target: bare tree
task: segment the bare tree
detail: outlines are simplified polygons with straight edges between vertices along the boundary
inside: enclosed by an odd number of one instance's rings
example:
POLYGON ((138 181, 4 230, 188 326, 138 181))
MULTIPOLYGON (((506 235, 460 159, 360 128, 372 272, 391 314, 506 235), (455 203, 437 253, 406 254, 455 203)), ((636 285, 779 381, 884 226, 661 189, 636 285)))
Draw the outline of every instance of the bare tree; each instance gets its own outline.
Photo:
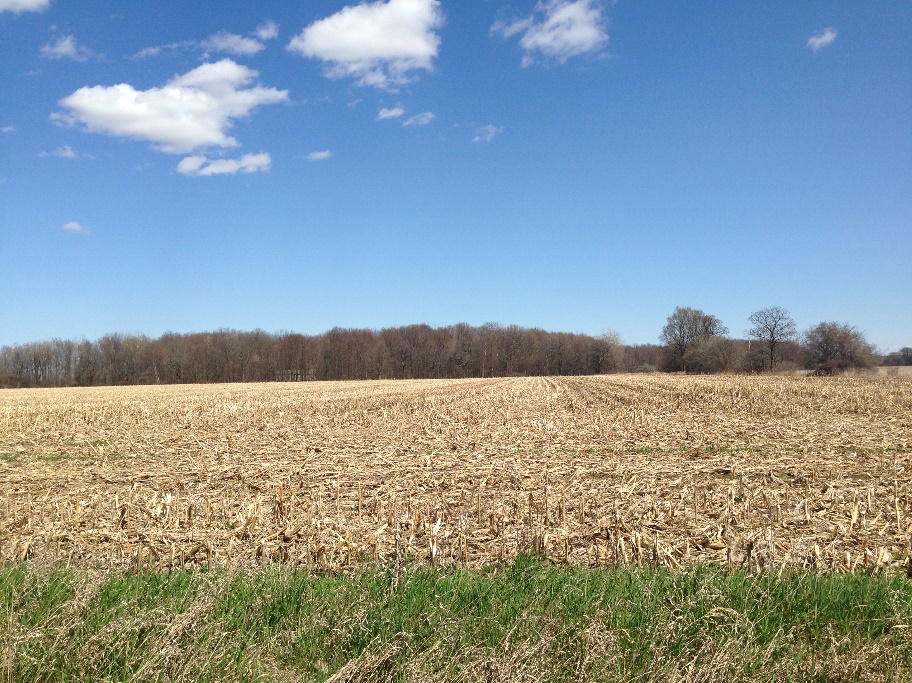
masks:
POLYGON ((889 366, 908 366, 912 365, 912 347, 902 347, 899 351, 895 351, 888 354, 883 358, 883 364, 889 366))
POLYGON ((858 329, 850 325, 831 322, 823 322, 805 332, 803 345, 806 353, 807 366, 817 374, 828 375, 838 374, 849 369, 861 369, 873 367, 876 362, 875 350, 858 329))
POLYGON ((752 326, 746 333, 749 338, 758 340, 765 345, 769 363, 769 370, 773 370, 776 364, 781 358, 781 351, 784 343, 796 340, 798 335, 795 323, 787 310, 777 306, 762 309, 751 314, 748 319, 752 326))
POLYGON ((284 332, 274 336, 260 330, 249 332, 228 329, 190 334, 167 333, 155 340, 141 335, 109 334, 94 342, 55 340, 0 348, 0 382, 5 386, 32 386, 273 381, 278 380, 345 380, 391 378, 428 378, 559 374, 580 375, 619 371, 622 351, 617 335, 591 336, 493 324, 477 327, 461 324, 445 328, 415 325, 380 330, 335 328, 325 333, 312 336, 284 332))
POLYGON ((654 372, 667 365, 665 358, 667 351, 665 346, 654 344, 635 344, 623 347, 623 357, 624 361, 623 368, 624 372, 654 372))
POLYGON ((661 340, 670 348, 666 361, 668 370, 695 370, 699 372, 710 371, 716 368, 702 367, 702 359, 705 355, 700 348, 715 337, 724 337, 729 331, 718 318, 697 309, 678 307, 668 318, 660 336, 661 340))

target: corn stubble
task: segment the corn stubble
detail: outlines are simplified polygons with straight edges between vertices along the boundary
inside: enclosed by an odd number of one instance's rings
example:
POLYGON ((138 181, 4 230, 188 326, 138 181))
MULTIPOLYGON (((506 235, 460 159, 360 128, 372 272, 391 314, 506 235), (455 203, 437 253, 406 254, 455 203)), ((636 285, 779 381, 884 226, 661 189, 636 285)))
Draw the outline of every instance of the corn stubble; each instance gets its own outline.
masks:
POLYGON ((104 567, 252 566, 272 561, 333 571, 369 563, 479 566, 531 552, 578 566, 652 564, 677 568, 704 561, 748 568, 814 568, 838 571, 912 571, 912 469, 912 378, 699 377, 619 375, 595 377, 148 387, 0 391, 0 469, 0 560, 38 559, 104 567))

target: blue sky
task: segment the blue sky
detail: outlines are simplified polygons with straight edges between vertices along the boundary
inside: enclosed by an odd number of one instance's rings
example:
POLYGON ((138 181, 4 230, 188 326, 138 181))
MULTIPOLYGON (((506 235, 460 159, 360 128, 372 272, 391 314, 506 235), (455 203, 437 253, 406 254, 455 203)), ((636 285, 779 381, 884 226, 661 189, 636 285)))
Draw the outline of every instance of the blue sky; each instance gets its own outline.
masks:
POLYGON ((614 329, 629 343, 654 342, 675 306, 693 306, 715 315, 740 336, 752 310, 784 305, 803 329, 826 319, 854 324, 886 352, 912 343, 912 2, 672 2, 575 0, 423 0, 279 2, 0 0, 0 345, 55 337, 92 339, 108 332, 183 332, 228 328, 322 332, 330 328, 494 322, 597 334, 614 329))

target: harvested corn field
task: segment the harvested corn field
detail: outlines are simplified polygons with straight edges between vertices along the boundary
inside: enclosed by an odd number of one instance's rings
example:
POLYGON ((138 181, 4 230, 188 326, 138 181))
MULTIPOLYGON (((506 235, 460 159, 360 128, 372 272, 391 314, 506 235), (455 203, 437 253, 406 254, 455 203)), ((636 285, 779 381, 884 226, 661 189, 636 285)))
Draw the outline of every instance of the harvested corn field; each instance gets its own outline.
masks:
POLYGON ((371 562, 477 566, 534 551, 558 562, 592 565, 647 563, 678 567, 697 562, 725 563, 750 568, 793 566, 848 571, 897 571, 912 568, 912 378, 703 377, 618 375, 594 377, 147 387, 1 391, 0 400, 0 560, 36 558, 94 566, 242 566, 278 562, 333 570, 371 562))

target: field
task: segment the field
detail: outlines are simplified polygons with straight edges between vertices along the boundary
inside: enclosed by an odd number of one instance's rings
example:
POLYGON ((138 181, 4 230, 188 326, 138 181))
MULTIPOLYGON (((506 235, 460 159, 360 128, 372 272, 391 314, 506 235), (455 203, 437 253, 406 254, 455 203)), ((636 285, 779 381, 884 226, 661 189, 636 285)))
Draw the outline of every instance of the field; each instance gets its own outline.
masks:
POLYGON ((746 569, 815 568, 841 572, 912 572, 912 377, 841 378, 620 376, 475 380, 189 386, 0 391, 0 560, 64 561, 75 567, 171 569, 185 567, 249 568, 272 562, 332 571, 359 566, 484 566, 532 553, 558 563, 590 566, 650 564, 676 569, 709 562, 746 569))

